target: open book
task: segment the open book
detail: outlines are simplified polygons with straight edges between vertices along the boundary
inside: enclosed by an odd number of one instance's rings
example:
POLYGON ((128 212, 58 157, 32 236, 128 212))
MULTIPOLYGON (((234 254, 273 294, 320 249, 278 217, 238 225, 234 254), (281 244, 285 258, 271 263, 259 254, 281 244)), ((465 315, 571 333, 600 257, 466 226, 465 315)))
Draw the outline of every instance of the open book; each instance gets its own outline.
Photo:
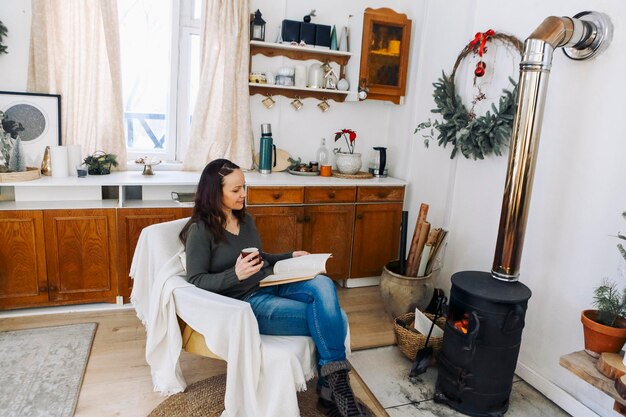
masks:
POLYGON ((314 278, 317 274, 322 274, 326 272, 326 262, 332 255, 328 253, 326 254, 312 254, 279 261, 274 265, 274 274, 268 276, 260 281, 259 285, 262 287, 306 280, 314 278))

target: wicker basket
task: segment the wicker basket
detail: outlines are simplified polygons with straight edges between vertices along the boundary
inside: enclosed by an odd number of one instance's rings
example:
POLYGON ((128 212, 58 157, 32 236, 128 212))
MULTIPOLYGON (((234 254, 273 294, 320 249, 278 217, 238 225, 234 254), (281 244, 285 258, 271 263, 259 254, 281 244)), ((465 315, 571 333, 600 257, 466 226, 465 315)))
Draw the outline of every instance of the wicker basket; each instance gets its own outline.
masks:
MULTIPOLYGON (((394 329, 396 336, 398 346, 401 352, 410 360, 414 360, 418 350, 424 347, 427 336, 420 333, 412 326, 416 313, 410 312, 400 316, 395 319, 394 329)), ((435 352, 441 350, 443 342, 443 337, 438 336, 436 337, 431 335, 429 342, 429 346, 431 346, 435 352)), ((445 325, 445 318, 441 317, 437 319, 436 325, 443 329, 445 325)), ((432 321, 435 316, 431 314, 425 313, 426 316, 432 321)))
POLYGON ((40 177, 40 169, 35 167, 27 167, 27 170, 22 172, 14 172, 0 173, 0 183, 10 182, 14 182, 27 181, 37 179, 40 177))

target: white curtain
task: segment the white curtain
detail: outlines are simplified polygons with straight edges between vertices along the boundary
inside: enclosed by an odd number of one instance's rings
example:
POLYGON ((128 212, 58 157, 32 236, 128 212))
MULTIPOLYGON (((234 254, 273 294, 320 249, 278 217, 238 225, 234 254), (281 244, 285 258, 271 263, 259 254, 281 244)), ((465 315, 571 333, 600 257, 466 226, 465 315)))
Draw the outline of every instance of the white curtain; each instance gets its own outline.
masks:
POLYGON ((184 161, 184 170, 201 170, 210 161, 219 158, 228 158, 244 169, 251 169, 253 165, 253 146, 249 100, 248 80, 249 62, 249 0, 207 0, 202 14, 201 53, 201 69, 198 95, 193 114, 188 148, 184 161))
POLYGON ((121 84, 119 22, 116 0, 32 0, 32 18, 28 90, 34 92, 60 94, 62 106, 62 144, 81 144, 83 156, 99 150, 117 155, 121 170, 126 168, 126 145, 123 130, 123 108, 121 84))

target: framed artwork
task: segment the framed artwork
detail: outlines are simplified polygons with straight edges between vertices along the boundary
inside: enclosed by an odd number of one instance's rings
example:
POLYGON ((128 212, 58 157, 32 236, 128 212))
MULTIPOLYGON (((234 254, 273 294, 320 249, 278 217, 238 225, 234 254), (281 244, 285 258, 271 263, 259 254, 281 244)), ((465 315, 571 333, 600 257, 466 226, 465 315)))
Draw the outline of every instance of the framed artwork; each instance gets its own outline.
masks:
POLYGON ((6 115, 2 122, 4 130, 14 136, 19 135, 26 154, 26 166, 40 167, 41 165, 46 146, 54 146, 61 145, 61 96, 54 94, 44 94, 17 92, 0 91, 0 110, 6 115))

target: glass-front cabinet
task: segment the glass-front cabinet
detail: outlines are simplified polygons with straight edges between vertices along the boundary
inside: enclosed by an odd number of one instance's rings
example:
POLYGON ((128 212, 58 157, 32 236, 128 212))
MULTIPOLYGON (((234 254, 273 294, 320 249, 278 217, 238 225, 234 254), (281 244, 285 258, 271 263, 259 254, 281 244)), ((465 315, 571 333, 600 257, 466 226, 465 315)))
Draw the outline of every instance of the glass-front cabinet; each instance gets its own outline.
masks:
POLYGON ((367 99, 387 100, 399 104, 405 94, 411 31, 411 20, 404 14, 397 13, 390 8, 381 8, 377 9, 367 8, 364 13, 363 31, 359 81, 359 89, 367 91, 367 99))

